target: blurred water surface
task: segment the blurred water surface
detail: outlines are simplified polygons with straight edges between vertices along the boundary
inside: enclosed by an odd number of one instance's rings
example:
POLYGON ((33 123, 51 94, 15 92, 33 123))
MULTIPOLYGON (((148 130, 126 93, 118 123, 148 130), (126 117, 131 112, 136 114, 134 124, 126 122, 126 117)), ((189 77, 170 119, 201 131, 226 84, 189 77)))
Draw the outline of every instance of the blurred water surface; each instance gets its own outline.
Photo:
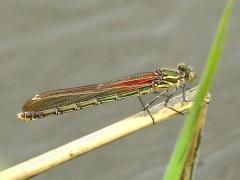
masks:
MULTIPOLYGON (((47 90, 91 84, 145 71, 152 71, 160 67, 170 67, 175 68, 180 61, 191 64, 197 72, 201 73, 220 17, 225 4, 225 0, 200 1, 194 0, 166 1, 147 0, 129 1, 92 0, 72 1, 31 1, 27 0, 19 1, 15 0, 11 1, 2 0, 0 8, 0 111, 1 117, 0 124, 1 159, 6 163, 5 168, 9 167, 99 129, 141 110, 140 105, 137 98, 130 98, 114 103, 110 103, 80 111, 29 123, 20 122, 16 120, 16 114, 25 100, 35 94, 47 90)), ((200 154, 200 163, 195 174, 197 180, 206 179, 217 180, 238 179, 240 170, 239 166, 240 158, 240 136, 239 115, 240 99, 238 95, 240 88, 239 78, 240 62, 240 40, 239 2, 236 2, 232 18, 225 52, 219 67, 212 91, 212 100, 210 104, 200 154)), ((126 179, 132 180, 159 179, 163 174, 182 124, 184 117, 180 117, 173 120, 148 128, 105 146, 53 169, 33 179, 86 179, 90 180, 101 179, 126 179)), ((151 97, 144 97, 145 101, 151 97)))

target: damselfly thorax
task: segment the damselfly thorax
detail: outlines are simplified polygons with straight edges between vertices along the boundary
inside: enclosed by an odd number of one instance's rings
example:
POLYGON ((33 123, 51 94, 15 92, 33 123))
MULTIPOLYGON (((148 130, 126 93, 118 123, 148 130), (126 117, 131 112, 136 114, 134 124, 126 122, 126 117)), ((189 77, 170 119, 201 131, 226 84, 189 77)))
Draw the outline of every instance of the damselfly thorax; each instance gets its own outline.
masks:
MULTIPOLYGON (((139 97, 139 99, 141 95, 147 94, 158 91, 163 92, 163 94, 171 89, 176 89, 180 87, 185 87, 185 83, 194 79, 195 78, 195 74, 192 69, 188 66, 184 64, 179 64, 176 70, 173 70, 164 68, 151 72, 140 73, 138 74, 122 78, 112 81, 92 85, 70 88, 49 91, 36 95, 32 98, 26 101, 22 108, 22 112, 17 114, 18 119, 25 120, 25 121, 32 120, 38 118, 42 118, 51 115, 56 115, 78 110, 86 108, 92 106, 112 101, 123 99, 127 97, 135 95, 139 97)), ((148 111, 148 107, 144 106, 144 110, 148 111)), ((148 103, 152 105, 152 102, 148 103)))

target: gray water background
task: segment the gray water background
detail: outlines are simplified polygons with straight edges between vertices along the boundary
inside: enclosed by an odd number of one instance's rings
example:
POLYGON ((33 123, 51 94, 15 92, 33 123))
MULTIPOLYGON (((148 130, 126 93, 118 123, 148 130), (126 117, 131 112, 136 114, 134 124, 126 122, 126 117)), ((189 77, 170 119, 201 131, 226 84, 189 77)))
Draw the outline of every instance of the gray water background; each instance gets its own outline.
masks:
MULTIPOLYGON (((160 67, 170 67, 175 68, 180 61, 191 64, 199 74, 202 72, 217 25, 225 4, 225 0, 187 0, 159 1, 155 0, 121 1, 104 0, 58 1, 1 0, 0 5, 0 122, 0 156, 2 168, 6 168, 14 165, 118 121, 141 110, 138 99, 134 97, 114 103, 110 103, 61 116, 53 116, 46 119, 28 123, 19 122, 16 118, 16 114, 25 100, 42 91, 91 84, 145 71, 152 71, 160 67)), ((240 37, 239 1, 236 1, 229 29, 225 52, 221 60, 211 93, 212 100, 209 106, 206 125, 201 146, 199 162, 195 175, 197 180, 222 180, 239 179, 240 173, 240 128, 239 124, 240 110, 239 92, 240 88, 240 37)), ((143 130, 93 151, 38 176, 32 179, 56 179, 63 180, 67 179, 110 180, 126 180, 159 179, 163 174, 185 117, 179 117, 174 119, 143 130)), ((145 101, 150 98, 146 96, 145 101)))

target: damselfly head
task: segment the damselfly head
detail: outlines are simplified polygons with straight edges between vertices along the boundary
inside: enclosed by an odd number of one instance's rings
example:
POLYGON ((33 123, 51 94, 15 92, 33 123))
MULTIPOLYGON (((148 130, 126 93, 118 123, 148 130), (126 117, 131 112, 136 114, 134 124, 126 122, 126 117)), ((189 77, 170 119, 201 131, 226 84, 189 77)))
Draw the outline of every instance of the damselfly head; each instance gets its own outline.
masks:
POLYGON ((178 71, 181 76, 186 80, 191 82, 192 81, 196 79, 196 74, 193 69, 194 68, 192 68, 189 66, 185 64, 181 63, 179 64, 178 65, 178 71))

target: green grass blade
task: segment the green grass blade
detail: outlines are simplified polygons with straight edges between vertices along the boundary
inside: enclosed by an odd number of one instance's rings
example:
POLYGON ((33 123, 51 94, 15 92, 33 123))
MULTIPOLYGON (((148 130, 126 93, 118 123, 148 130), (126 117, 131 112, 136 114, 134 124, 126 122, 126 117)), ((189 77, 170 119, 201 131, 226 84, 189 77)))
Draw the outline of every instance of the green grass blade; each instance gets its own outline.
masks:
POLYGON ((166 171, 164 176, 164 180, 179 180, 181 176, 182 171, 184 167, 187 155, 190 150, 194 133, 198 124, 197 120, 200 112, 201 105, 207 93, 211 86, 215 72, 216 72, 217 65, 221 56, 223 52, 225 39, 227 32, 228 25, 232 9, 233 0, 228 0, 221 19, 216 33, 215 38, 212 44, 207 63, 201 79, 200 86, 197 94, 195 98, 194 104, 187 117, 185 121, 177 142, 166 171))

